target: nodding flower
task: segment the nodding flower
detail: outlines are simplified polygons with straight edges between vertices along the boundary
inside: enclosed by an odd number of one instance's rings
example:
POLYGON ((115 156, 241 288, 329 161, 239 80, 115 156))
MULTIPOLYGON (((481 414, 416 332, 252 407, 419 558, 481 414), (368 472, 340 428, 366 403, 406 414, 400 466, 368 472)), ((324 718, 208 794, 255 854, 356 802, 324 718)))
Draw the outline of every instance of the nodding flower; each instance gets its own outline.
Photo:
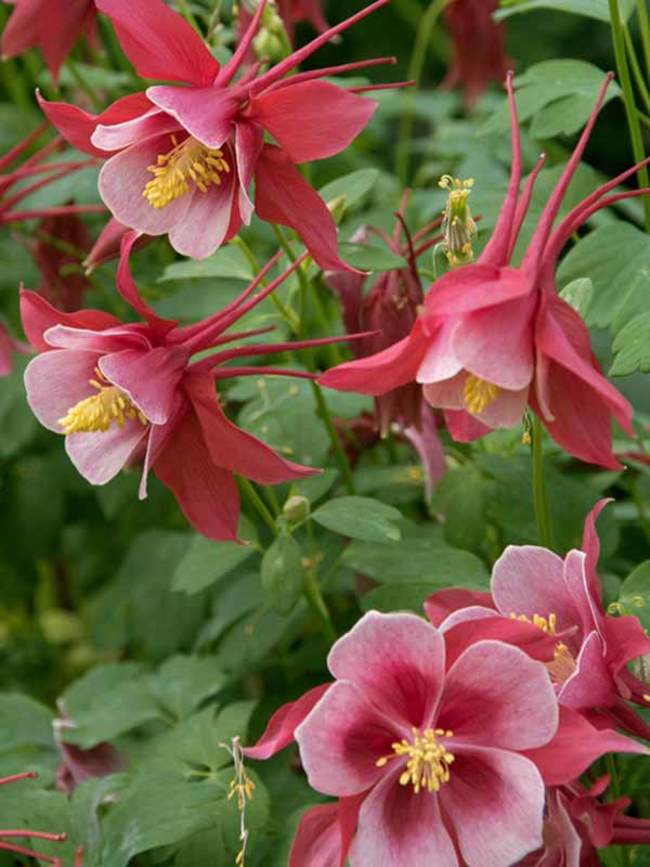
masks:
POLYGON ((14 164, 29 152, 50 128, 48 123, 44 123, 23 139, 0 158, 0 225, 40 218, 52 218, 75 214, 105 212, 105 208, 100 205, 88 205, 68 204, 56 207, 40 208, 19 208, 20 203, 32 194, 46 186, 88 166, 96 165, 96 159, 87 159, 79 161, 53 160, 48 159, 60 150, 64 143, 62 137, 56 137, 39 147, 17 166, 14 164))
MULTIPOLYGON (((0 829, 0 850, 35 859, 41 862, 53 865, 53 867, 64 867, 63 859, 39 852, 18 841, 27 841, 39 840, 57 843, 65 842, 68 836, 64 833, 54 833, 21 828, 17 829, 0 829)), ((0 778, 0 786, 28 779, 35 779, 38 775, 33 772, 24 772, 0 778)), ((84 850, 80 846, 76 851, 74 859, 74 867, 83 867, 84 850)))
POLYGON ((468 442, 496 428, 509 428, 520 424, 528 407, 537 415, 553 439, 568 452, 581 460, 614 469, 622 468, 612 451, 611 419, 632 435, 630 403, 603 376, 591 349, 589 332, 580 316, 556 291, 555 272, 559 255, 570 236, 598 210, 634 196, 649 195, 650 189, 611 192, 638 170, 637 165, 600 186, 558 222, 559 209, 584 152, 613 76, 607 75, 587 125, 541 215, 522 262, 515 267, 511 264, 514 248, 531 200, 534 183, 546 159, 542 156, 520 192, 522 173, 521 141, 511 73, 506 82, 511 113, 513 158, 509 187, 494 232, 477 260, 448 272, 432 284, 409 335, 369 357, 346 363, 327 372, 320 381, 328 387, 378 396, 410 383, 420 383, 427 403, 443 410, 448 429, 455 439, 468 442))
POLYGON ((104 202, 118 221, 144 235, 167 235, 176 251, 196 259, 208 256, 250 222, 254 211, 261 219, 294 228, 321 268, 350 269, 338 256, 336 227, 326 204, 302 176, 296 165, 340 153, 366 127, 378 104, 360 95, 386 85, 345 88, 320 80, 327 76, 396 61, 388 56, 285 76, 330 40, 389 1, 378 0, 322 34, 263 73, 258 63, 242 72, 242 67, 265 12, 266 0, 261 1, 231 60, 222 68, 194 29, 161 0, 97 0, 97 8, 111 18, 124 50, 142 77, 177 83, 153 86, 117 101, 97 117, 69 104, 40 102, 47 116, 67 139, 82 150, 105 158, 98 185, 104 202), (254 179, 254 202, 249 192, 254 179))
POLYGON ((234 473, 264 484, 274 484, 315 474, 318 470, 287 461, 260 440, 235 426, 225 415, 215 385, 230 377, 276 375, 311 378, 315 375, 271 366, 240 365, 241 359, 330 344, 347 338, 324 338, 291 342, 242 344, 243 339, 272 331, 267 327, 236 333, 228 329, 269 295, 303 263, 307 253, 262 288, 264 282, 282 254, 277 253, 236 299, 208 319, 182 327, 174 320, 161 318, 143 301, 130 273, 129 256, 138 237, 132 232, 124 238, 116 288, 144 320, 128 324, 100 310, 83 310, 72 313, 59 312, 36 293, 23 291, 21 302, 23 329, 39 353, 26 368, 25 383, 30 406, 42 425, 65 436, 67 453, 80 473, 92 484, 103 485, 129 463, 144 461, 140 497, 146 497, 149 469, 172 490, 186 516, 199 532, 215 540, 236 539, 239 510, 239 496, 234 473))

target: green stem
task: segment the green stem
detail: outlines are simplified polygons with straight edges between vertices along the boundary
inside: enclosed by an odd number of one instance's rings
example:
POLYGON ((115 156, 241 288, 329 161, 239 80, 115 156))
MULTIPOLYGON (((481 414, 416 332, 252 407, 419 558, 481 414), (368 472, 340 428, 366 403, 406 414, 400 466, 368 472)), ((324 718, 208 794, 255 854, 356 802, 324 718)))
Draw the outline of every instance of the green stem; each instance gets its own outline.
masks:
POLYGON ((351 468, 332 418, 320 385, 312 380, 311 384, 319 415, 324 423, 329 436, 332 447, 348 494, 355 495, 355 487, 351 468))
POLYGON ((318 618, 322 626, 324 634, 330 643, 334 643, 338 637, 335 629, 328 609, 322 594, 314 567, 308 567, 305 571, 304 586, 303 584, 305 596, 318 618))
POLYGON ((279 531, 274 518, 270 511, 250 481, 243 477, 239 477, 239 486, 242 493, 249 503, 271 530, 276 537, 279 531))
POLYGON ((70 56, 67 58, 66 65, 76 83, 90 99, 95 109, 100 112, 103 110, 104 106, 103 102, 96 93, 94 89, 79 71, 75 63, 70 56))
MULTIPOLYGON (((608 0, 612 30, 612 36, 618 75, 622 89, 623 98, 632 148, 635 162, 641 162, 645 155, 641 127, 637 112, 633 88, 626 53, 622 19, 618 0, 608 0)), ((646 166, 638 170, 638 180, 641 187, 650 187, 650 176, 646 166)), ((650 197, 643 197, 646 231, 650 234, 650 197)))
MULTIPOLYGON (((610 778, 610 784, 611 800, 615 801, 621 798, 620 778, 614 753, 607 753, 605 756, 605 763, 607 772, 610 778)), ((611 847, 617 850, 621 867, 628 867, 631 863, 629 850, 624 846, 611 847)))
MULTIPOLYGON (((292 332, 297 333, 298 324, 294 312, 284 305, 282 301, 277 297, 275 293, 271 293, 270 299, 282 317, 287 323, 292 332)), ((253 269, 253 274, 257 275, 261 269, 258 260, 248 244, 238 235, 233 238, 230 242, 238 246, 253 269)), ((267 285, 268 280, 262 280, 262 286, 267 285)))
MULTIPOLYGON (((415 42, 408 69, 408 79, 415 82, 415 92, 419 86, 428 48, 435 25, 448 0, 433 0, 422 15, 418 25, 415 42)), ((411 91, 404 94, 404 111, 401 117, 396 154, 396 172, 402 184, 406 184, 409 176, 411 145, 411 140, 414 118, 414 101, 415 93, 411 91)))
MULTIPOLYGON (((305 323, 306 315, 307 302, 310 286, 309 281, 301 264, 296 271, 300 287, 298 320, 298 336, 304 337, 306 333, 305 323)), ((289 260, 293 263, 297 258, 289 242, 281 228, 274 223, 272 227, 280 246, 289 260)))
POLYGON ((544 475, 543 452, 543 428, 538 417, 534 415, 532 430, 533 489, 534 508, 540 544, 545 548, 554 549, 553 536, 548 497, 544 475))
POLYGON ((643 75, 630 32, 628 27, 624 26, 623 30, 625 39, 627 54, 637 86, 647 110, 650 110, 650 94, 643 75))
POLYGON ((646 70, 646 75, 650 81, 650 15, 647 4, 647 0, 637 0, 637 13, 643 48, 646 70))

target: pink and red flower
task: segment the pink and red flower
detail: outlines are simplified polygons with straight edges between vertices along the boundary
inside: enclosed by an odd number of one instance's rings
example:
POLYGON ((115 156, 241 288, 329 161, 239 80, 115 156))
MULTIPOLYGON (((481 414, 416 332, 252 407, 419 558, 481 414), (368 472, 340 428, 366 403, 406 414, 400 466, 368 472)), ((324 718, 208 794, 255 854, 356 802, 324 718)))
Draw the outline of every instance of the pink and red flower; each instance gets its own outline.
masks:
POLYGON ((56 80, 64 60, 71 51, 80 35, 84 34, 93 39, 95 38, 95 24, 96 12, 94 0, 4 0, 16 6, 4 30, 0 43, 2 54, 6 57, 13 57, 35 47, 41 48, 52 77, 56 80))
POLYGON ((255 344, 222 349, 197 361, 191 360, 198 353, 271 330, 266 328, 235 334, 226 330, 266 297, 301 263, 303 257, 263 289, 257 289, 280 256, 275 256, 238 298, 210 318, 181 328, 176 321, 160 318, 141 298, 131 275, 128 258, 135 236, 133 232, 124 242, 117 284, 119 292, 143 318, 142 322, 125 324, 113 316, 94 309, 65 314, 55 309, 36 293, 22 292, 23 329, 39 354, 28 366, 24 377, 29 404, 40 422, 52 431, 66 435, 66 451, 79 472, 94 485, 106 484, 128 463, 144 458, 140 497, 145 497, 149 469, 174 493, 189 522, 211 539, 235 539, 239 513, 239 498, 234 473, 264 484, 273 484, 310 475, 317 471, 285 460, 259 440, 233 425, 224 414, 214 384, 227 377, 270 374, 310 376, 272 367, 227 366, 223 363, 243 358, 330 343, 338 337, 291 343, 255 344))
POLYGON ((294 228, 322 268, 347 269, 337 254, 336 227, 326 205, 302 176, 295 165, 338 154, 365 128, 377 104, 357 94, 371 88, 344 88, 319 80, 328 74, 393 61, 390 57, 283 77, 339 33, 389 1, 379 0, 332 28, 261 75, 257 65, 234 81, 257 29, 266 3, 262 0, 248 30, 230 61, 222 68, 195 31, 161 0, 98 0, 97 7, 111 18, 123 48, 141 76, 179 83, 155 86, 119 100, 97 117, 69 104, 41 102, 46 115, 68 140, 82 150, 107 158, 99 182, 101 196, 117 220, 143 234, 168 236, 176 251, 195 258, 207 257, 257 214, 260 218, 294 228), (254 179, 255 203, 248 195, 254 179), (268 133, 277 144, 264 141, 268 133))
POLYGON ((447 426, 453 437, 466 442, 498 427, 511 427, 519 423, 527 406, 536 412, 554 440, 577 458, 611 468, 621 468, 612 451, 611 418, 631 433, 632 408, 622 395, 604 378, 591 351, 589 333, 579 314, 556 293, 554 266, 567 238, 599 209, 626 198, 650 193, 647 189, 606 195, 637 169, 629 170, 595 190, 553 229, 563 197, 578 166, 611 80, 609 75, 586 128, 542 214, 522 263, 517 268, 509 264, 543 158, 530 176, 520 196, 521 146, 511 75, 506 82, 512 114, 513 164, 508 194, 492 236, 477 262, 449 272, 433 283, 425 299, 424 306, 409 336, 371 357, 349 362, 327 372, 320 380, 326 386, 378 396, 414 381, 421 383, 427 402, 444 410, 447 426))
POLYGON ((600 547, 594 522, 607 501, 599 502, 586 519, 582 550, 573 550, 563 559, 551 551, 537 546, 509 546, 493 566, 490 595, 460 590, 444 590, 431 596, 424 605, 429 618, 445 632, 465 622, 478 629, 480 622, 493 620, 496 615, 533 624, 554 641, 553 657, 546 662, 561 704, 588 715, 605 711, 615 723, 642 737, 650 738, 650 727, 627 705, 628 700, 648 707, 647 688, 626 669, 630 661, 650 652, 650 639, 635 616, 613 617, 604 612, 601 586, 596 570, 600 547))

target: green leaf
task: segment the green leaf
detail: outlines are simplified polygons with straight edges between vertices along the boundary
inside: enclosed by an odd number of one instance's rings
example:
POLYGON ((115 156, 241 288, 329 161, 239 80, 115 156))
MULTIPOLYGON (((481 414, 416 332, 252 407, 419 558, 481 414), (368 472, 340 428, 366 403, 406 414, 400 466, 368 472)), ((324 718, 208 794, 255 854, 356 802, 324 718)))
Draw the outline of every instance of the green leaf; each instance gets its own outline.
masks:
POLYGON ((444 516, 444 532, 446 541, 452 546, 475 551, 479 548, 486 534, 485 509, 486 501, 489 496, 491 484, 474 465, 467 465, 452 470, 446 473, 435 487, 432 499, 432 510, 444 516))
POLYGON ((296 604, 300 596, 303 584, 304 574, 301 550, 295 539, 288 532, 282 532, 266 551, 262 560, 261 571, 262 586, 274 611, 284 615, 289 614, 296 604))
POLYGON ((626 376, 638 370, 645 373, 650 372, 650 311, 632 318, 616 335, 613 345, 615 356, 610 372, 610 376, 626 376))
POLYGON ((376 610, 384 612, 407 610, 422 614, 424 601, 434 592, 440 588, 436 585, 424 582, 420 583, 412 583, 401 585, 384 585, 373 589, 361 597, 360 604, 364 611, 376 610))
POLYGON ((407 267, 407 262, 403 257, 396 254, 386 248, 369 244, 359 244, 344 242, 339 245, 339 251, 342 258, 354 267, 366 271, 387 271, 407 267))
POLYGON ((618 603, 619 609, 622 614, 629 614, 637 616, 646 630, 650 630, 650 560, 646 560, 635 568, 622 583, 618 603))
POLYGON ((391 545, 354 542, 345 550, 342 559, 347 566, 382 583, 400 585, 413 584, 428 585, 431 592, 445 586, 457 586, 484 589, 488 581, 487 570, 480 559, 467 551, 458 550, 439 544, 434 544, 422 539, 409 539, 391 545))
POLYGON ((571 249, 561 263, 557 273, 560 284, 569 283, 577 279, 588 277, 593 282, 593 298, 588 310, 586 320, 588 325, 603 328, 612 327, 621 328, 632 316, 647 311, 647 287, 650 276, 650 237, 631 224, 623 221, 597 228, 582 239, 571 249))
POLYGON ((563 287, 559 294, 583 319, 585 319, 593 296, 593 281, 588 277, 578 278, 563 287))
MULTIPOLYGON (((516 78, 517 100, 520 122, 532 120, 530 132, 533 138, 539 139, 572 134, 579 130, 589 118, 604 79, 604 71, 584 61, 565 59, 543 61, 530 67, 524 73, 516 78)), ((508 104, 505 99, 501 106, 480 129, 478 134, 505 133, 509 129, 510 119, 508 104)), ((606 97, 607 102, 620 94, 619 86, 612 82, 606 97)))
POLYGON ((48 708, 28 696, 16 693, 8 693, 0 695, 0 752, 7 752, 15 750, 27 745, 52 748, 54 744, 52 729, 52 713, 48 708))
POLYGON ((165 661, 149 681, 149 686, 154 696, 162 705, 179 719, 187 717, 206 699, 223 688, 226 680, 214 657, 200 657, 177 655, 165 661))
POLYGON ((359 202, 374 186, 379 176, 379 170, 370 168, 356 171, 336 179, 320 188, 319 193, 325 202, 329 202, 341 196, 345 196, 345 206, 346 210, 351 208, 359 202))
POLYGON ((399 541, 402 533, 396 523, 402 519, 399 510, 371 498, 350 496, 332 499, 321 506, 312 514, 313 520, 330 530, 350 538, 368 541, 384 542, 388 540, 399 541))
MULTIPOLYGON (((610 17, 608 0, 502 0, 502 8, 495 13, 495 19, 500 20, 518 14, 543 9, 571 13, 609 23, 610 17)), ((634 4, 634 0, 621 0, 620 5, 621 15, 626 21, 631 14, 634 4)))
MULTIPOLYGON (((193 538, 188 549, 178 564, 172 578, 171 588, 175 591, 182 591, 190 595, 198 592, 215 583, 253 555, 256 551, 254 545, 244 545, 233 542, 215 542, 197 534, 193 538)), ((241 539, 256 541, 256 530, 251 521, 242 516, 238 532, 241 539)))
POLYGON ((239 248, 233 245, 229 245, 221 248, 211 256, 202 260, 193 260, 189 259, 173 263, 167 266, 158 281, 159 283, 178 280, 209 278, 229 278, 248 282, 254 276, 249 262, 239 248))

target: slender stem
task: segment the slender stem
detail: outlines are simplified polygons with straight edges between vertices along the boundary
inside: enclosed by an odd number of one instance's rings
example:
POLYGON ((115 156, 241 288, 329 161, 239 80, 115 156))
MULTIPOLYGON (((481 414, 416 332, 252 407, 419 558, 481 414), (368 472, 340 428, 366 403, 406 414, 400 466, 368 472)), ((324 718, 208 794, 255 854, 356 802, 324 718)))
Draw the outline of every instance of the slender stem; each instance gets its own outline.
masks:
POLYGON ((415 82, 415 88, 406 92, 404 96, 404 110, 401 118, 396 155, 396 172, 402 184, 406 184, 409 175, 411 144, 411 140, 414 118, 414 102, 417 89, 420 83, 429 43, 436 23, 448 0, 433 0, 422 15, 418 25, 414 46, 409 65, 407 78, 415 82))
MULTIPOLYGON (((645 156, 642 133, 639 119, 637 113, 633 88, 626 53, 622 19, 618 0, 608 0, 612 30, 612 36, 618 75, 621 85, 631 143, 635 162, 641 162, 645 156)), ((639 187, 646 187, 650 185, 650 176, 645 166, 638 171, 639 187)), ((650 198, 646 197, 643 201, 646 231, 650 234, 650 198)))
POLYGON ((650 92, 644 78, 629 29, 625 24, 623 29, 628 57, 637 86, 647 110, 650 110, 650 92))
POLYGON ((313 566, 309 566, 305 571, 304 583, 303 587, 305 596, 321 623, 325 636, 330 643, 334 643, 338 637, 331 618, 329 611, 325 602, 320 588, 315 569, 313 566))
MULTIPOLYGON (((294 312, 283 304, 283 303, 273 292, 270 296, 271 302, 275 305, 282 317, 287 323, 292 332, 297 333, 298 323, 294 312)), ((238 235, 232 239, 232 243, 238 246, 251 266, 255 275, 259 274, 261 268, 255 255, 248 244, 238 235)), ((262 280, 262 286, 267 285, 268 280, 262 280)))
POLYGON ((355 487, 351 467, 342 445, 339 435, 334 425, 332 417, 319 383, 311 381, 311 386, 316 401, 318 412, 327 430, 334 453, 342 475, 347 492, 351 495, 355 495, 355 487))
POLYGON ((543 428, 538 417, 534 415, 532 430, 533 489, 534 508, 539 540, 542 546, 553 550, 553 536, 548 497, 544 475, 543 454, 543 428))
MULTIPOLYGON (((301 266, 296 271, 300 287, 298 321, 298 336, 304 336, 306 331, 305 325, 307 301, 310 287, 309 281, 301 266)), ((297 258, 289 242, 281 228, 274 223, 272 227, 281 248, 291 262, 295 262, 297 258)))
MULTIPOLYGON (((611 799, 616 802, 621 796, 621 791, 619 775, 615 757, 613 753, 607 753, 605 756, 605 763, 608 774, 610 778, 610 783, 611 799)), ((617 849, 621 867, 628 867, 630 860, 629 851, 623 846, 618 847, 612 847, 617 849)))
POLYGON ((274 518, 270 511, 250 481, 243 477, 239 477, 239 486, 242 493, 249 503, 271 530, 276 537, 279 531, 274 518))
POLYGON ((650 81, 650 15, 647 4, 647 0, 637 0, 637 13, 643 48, 646 70, 646 75, 650 81))

